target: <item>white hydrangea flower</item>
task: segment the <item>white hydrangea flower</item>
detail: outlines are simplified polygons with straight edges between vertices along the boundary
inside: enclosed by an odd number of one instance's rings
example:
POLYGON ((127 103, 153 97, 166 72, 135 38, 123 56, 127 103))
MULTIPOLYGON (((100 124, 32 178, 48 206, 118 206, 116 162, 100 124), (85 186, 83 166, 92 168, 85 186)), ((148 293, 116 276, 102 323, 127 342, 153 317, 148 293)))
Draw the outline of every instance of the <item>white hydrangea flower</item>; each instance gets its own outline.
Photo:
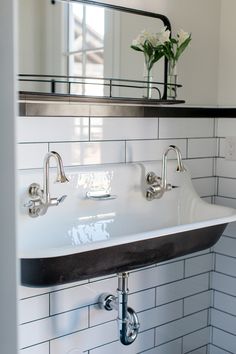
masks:
POLYGON ((159 39, 157 34, 151 34, 149 38, 149 41, 153 47, 156 47, 159 43, 159 39))
POLYGON ((138 37, 138 43, 139 41, 140 45, 144 45, 144 44, 147 39, 148 41, 150 37, 150 33, 146 30, 143 30, 139 36, 138 37))
POLYGON ((165 28, 167 27, 165 27, 158 33, 150 33, 149 31, 145 30, 142 31, 134 41, 133 39, 132 45, 142 48, 145 42, 147 41, 155 48, 159 45, 161 45, 170 40, 170 31, 165 28))
POLYGON ((159 34, 158 32, 158 39, 160 44, 164 44, 165 42, 169 42, 170 40, 170 30, 167 30, 165 26, 160 32, 159 34))
POLYGON ((161 43, 159 43, 159 35, 157 34, 151 33, 146 30, 143 30, 135 40, 133 40, 132 44, 135 46, 142 47, 146 41, 150 42, 153 47, 157 47, 156 46, 161 43))
POLYGON ((139 43, 138 39, 134 39, 132 42, 132 45, 136 47, 140 47, 140 43, 139 43))
POLYGON ((188 39, 190 35, 189 33, 184 31, 185 30, 179 29, 181 30, 177 33, 178 41, 178 45, 181 46, 181 44, 185 42, 186 40, 187 39, 188 39))

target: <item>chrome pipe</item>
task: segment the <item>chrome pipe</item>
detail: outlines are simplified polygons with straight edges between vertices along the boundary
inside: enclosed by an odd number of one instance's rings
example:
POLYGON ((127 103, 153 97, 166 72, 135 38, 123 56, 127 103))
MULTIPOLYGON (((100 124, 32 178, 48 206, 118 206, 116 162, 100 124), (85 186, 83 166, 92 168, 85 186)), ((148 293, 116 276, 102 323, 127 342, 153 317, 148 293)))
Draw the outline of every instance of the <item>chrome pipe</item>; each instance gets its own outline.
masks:
POLYGON ((128 295, 129 291, 128 286, 128 279, 129 273, 118 273, 118 287, 117 291, 118 295, 118 323, 120 338, 121 343, 125 345, 129 345, 133 343, 137 337, 139 328, 140 326, 137 314, 132 308, 128 307, 128 295))
POLYGON ((129 291, 128 286, 128 278, 129 274, 125 272, 123 273, 118 273, 118 281, 117 296, 105 293, 101 295, 98 300, 99 307, 108 311, 110 311, 114 309, 118 311, 118 315, 117 319, 119 331, 120 341, 123 345, 129 345, 133 343, 137 337, 140 325, 137 314, 132 308, 128 307, 128 295, 129 291))

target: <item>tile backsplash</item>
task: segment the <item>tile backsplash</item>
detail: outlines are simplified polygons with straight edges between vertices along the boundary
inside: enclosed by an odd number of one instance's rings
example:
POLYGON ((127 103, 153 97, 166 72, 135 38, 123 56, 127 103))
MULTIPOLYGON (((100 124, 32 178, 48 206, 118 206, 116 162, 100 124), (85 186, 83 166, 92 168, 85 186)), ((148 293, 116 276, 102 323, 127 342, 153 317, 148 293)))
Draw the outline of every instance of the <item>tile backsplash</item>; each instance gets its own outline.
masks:
MULTIPOLYGON (((222 296, 229 296, 233 304, 234 299, 232 289, 225 292, 221 288, 221 277, 225 282, 234 277, 228 269, 232 269, 233 255, 228 254, 232 249, 228 242, 236 246, 235 238, 227 232, 215 249, 216 257, 211 249, 150 267, 131 272, 129 281, 130 297, 130 304, 138 313, 141 324, 139 337, 131 346, 125 347, 119 343, 117 333, 116 313, 98 310, 97 297, 104 292, 115 292, 117 285, 116 275, 50 288, 34 288, 20 287, 20 354, 111 354, 136 354, 140 353, 153 354, 195 354, 218 353, 217 333, 220 332, 221 337, 235 335, 226 325, 229 314, 222 304, 227 303, 222 296), (225 275, 220 270, 223 256, 230 262, 226 264, 225 275), (221 327, 214 325, 219 317, 221 321, 221 327), (211 308, 213 293, 214 295, 214 308, 211 308), (212 333, 210 321, 214 327, 212 333)), ((215 172, 220 170, 221 159, 216 159, 218 143, 225 135, 215 134, 216 122, 215 118, 141 118, 63 117, 25 117, 21 116, 18 125, 18 161, 19 169, 29 170, 42 167, 44 155, 47 151, 55 150, 60 153, 66 166, 93 164, 124 163, 143 161, 160 160, 165 149, 171 144, 177 145, 181 150, 185 163, 191 172, 195 187, 200 195, 211 203, 216 198, 222 205, 229 201, 227 186, 224 185, 225 175, 217 178, 215 172)), ((227 346, 222 349, 232 353, 227 346)), ((231 175, 233 189, 234 180, 231 175)))
MULTIPOLYGON (((236 353, 236 289, 236 223, 232 223, 226 229, 223 235, 214 247, 214 259, 212 277, 213 300, 211 312, 212 338, 211 343, 210 354, 232 354, 236 353)), ((216 169, 217 183, 216 196, 215 200, 217 204, 225 205, 236 208, 236 161, 230 161, 225 159, 225 138, 228 136, 236 136, 236 119, 232 118, 222 118, 217 121, 216 135, 218 142, 218 157, 216 161, 216 169)))

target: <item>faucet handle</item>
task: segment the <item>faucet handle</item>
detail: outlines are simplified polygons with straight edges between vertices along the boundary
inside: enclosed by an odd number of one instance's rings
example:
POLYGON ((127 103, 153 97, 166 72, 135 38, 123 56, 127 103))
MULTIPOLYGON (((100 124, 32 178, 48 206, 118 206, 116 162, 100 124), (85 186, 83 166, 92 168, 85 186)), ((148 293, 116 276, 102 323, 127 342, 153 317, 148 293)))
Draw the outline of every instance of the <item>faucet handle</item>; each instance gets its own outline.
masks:
POLYGON ((160 184, 161 180, 162 179, 153 172, 149 172, 146 177, 146 180, 147 184, 152 185, 155 183, 160 184))
POLYGON ((22 205, 26 208, 32 208, 34 205, 35 204, 34 201, 30 200, 28 201, 22 205))
POLYGON ((39 184, 37 183, 33 183, 29 186, 28 191, 28 193, 31 198, 35 199, 42 198, 43 196, 43 192, 39 184))
POLYGON ((172 190, 173 186, 169 183, 166 184, 166 189, 164 190, 168 191, 172 190))
POLYGON ((60 204, 66 199, 67 195, 64 195, 58 198, 51 198, 50 201, 50 206, 58 206, 60 204))
POLYGON ((64 195, 62 196, 58 198, 57 197, 58 204, 61 204, 63 201, 64 203, 64 201, 67 197, 67 195, 64 195))

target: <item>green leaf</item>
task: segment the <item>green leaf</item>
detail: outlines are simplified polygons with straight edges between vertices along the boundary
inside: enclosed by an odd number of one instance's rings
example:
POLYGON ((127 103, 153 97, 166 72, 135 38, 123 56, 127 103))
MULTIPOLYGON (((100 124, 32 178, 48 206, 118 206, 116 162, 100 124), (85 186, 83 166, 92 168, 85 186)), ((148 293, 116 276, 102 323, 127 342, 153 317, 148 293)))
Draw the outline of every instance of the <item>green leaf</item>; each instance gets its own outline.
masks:
POLYGON ((163 50, 164 52, 165 57, 169 60, 175 59, 174 58, 173 45, 169 42, 167 42, 164 46, 163 50))
POLYGON ((148 40, 146 40, 143 46, 144 48, 144 52, 149 56, 147 57, 151 57, 153 54, 153 48, 151 44, 148 40))
POLYGON ((162 50, 156 51, 154 55, 154 60, 157 61, 163 57, 164 55, 165 54, 163 48, 162 50))
POLYGON ((141 48, 137 46, 131 45, 131 48, 137 51, 143 52, 143 48, 142 50, 141 48))
POLYGON ((176 61, 177 61, 184 51, 190 42, 191 40, 191 36, 190 36, 180 45, 181 46, 177 48, 176 57, 176 61))

